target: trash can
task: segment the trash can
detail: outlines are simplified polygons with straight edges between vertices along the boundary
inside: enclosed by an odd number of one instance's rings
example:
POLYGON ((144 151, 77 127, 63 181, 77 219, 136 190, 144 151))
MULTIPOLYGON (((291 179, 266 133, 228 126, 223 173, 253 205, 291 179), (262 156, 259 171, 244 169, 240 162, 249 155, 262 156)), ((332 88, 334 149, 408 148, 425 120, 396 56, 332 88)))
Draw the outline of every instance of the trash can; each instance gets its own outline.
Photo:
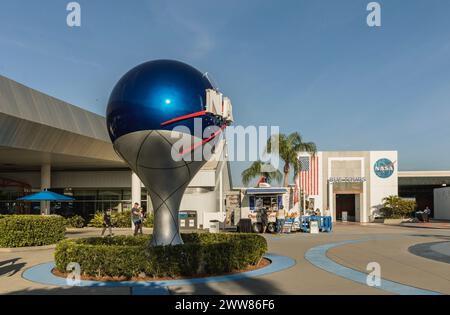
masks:
POLYGON ((210 220, 210 225, 209 232, 212 233, 219 233, 220 231, 220 225, 218 220, 210 220))
POLYGON ((180 211, 179 214, 179 224, 180 230, 192 230, 197 229, 197 215, 196 211, 180 211))
POLYGON ((348 213, 347 211, 343 211, 342 214, 342 216, 341 221, 343 222, 347 222, 348 220, 348 213))
POLYGON ((238 232, 243 233, 251 233, 252 231, 252 224, 251 219, 240 219, 240 220, 237 227, 238 227, 238 232))

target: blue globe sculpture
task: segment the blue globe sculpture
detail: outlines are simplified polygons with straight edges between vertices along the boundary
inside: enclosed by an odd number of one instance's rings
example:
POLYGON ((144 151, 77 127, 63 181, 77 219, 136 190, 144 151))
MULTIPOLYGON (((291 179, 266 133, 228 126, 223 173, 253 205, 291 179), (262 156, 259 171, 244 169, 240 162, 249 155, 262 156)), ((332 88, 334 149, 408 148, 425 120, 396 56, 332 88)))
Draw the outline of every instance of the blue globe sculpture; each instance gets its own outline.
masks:
POLYGON ((178 61, 168 60, 157 60, 144 63, 132 69, 121 78, 111 93, 107 109, 107 125, 109 134, 116 151, 139 177, 149 192, 152 202, 154 214, 154 225, 152 245, 174 245, 183 243, 179 232, 178 210, 185 190, 191 180, 208 159, 202 153, 207 149, 212 152, 219 135, 232 120, 231 102, 214 88, 207 76, 191 66, 178 61))

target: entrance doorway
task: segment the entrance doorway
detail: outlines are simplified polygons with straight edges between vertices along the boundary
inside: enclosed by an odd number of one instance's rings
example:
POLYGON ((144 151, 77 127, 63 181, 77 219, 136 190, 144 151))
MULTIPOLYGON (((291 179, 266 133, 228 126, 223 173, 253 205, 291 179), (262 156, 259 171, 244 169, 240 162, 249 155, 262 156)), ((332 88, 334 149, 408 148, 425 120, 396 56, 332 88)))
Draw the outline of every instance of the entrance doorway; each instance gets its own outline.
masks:
POLYGON ((355 213, 356 209, 356 198, 355 194, 336 194, 336 220, 342 220, 342 212, 347 212, 347 220, 353 222, 355 222, 356 217, 355 213))

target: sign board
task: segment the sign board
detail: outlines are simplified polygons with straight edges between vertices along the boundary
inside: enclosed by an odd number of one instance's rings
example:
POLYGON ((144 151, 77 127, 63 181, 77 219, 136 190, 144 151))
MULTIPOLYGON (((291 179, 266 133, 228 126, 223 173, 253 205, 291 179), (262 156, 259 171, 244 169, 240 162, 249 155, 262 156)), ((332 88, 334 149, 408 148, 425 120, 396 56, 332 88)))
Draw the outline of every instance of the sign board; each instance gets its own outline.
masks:
POLYGON ((368 180, 364 177, 331 177, 328 179, 329 183, 362 183, 367 181, 368 180))

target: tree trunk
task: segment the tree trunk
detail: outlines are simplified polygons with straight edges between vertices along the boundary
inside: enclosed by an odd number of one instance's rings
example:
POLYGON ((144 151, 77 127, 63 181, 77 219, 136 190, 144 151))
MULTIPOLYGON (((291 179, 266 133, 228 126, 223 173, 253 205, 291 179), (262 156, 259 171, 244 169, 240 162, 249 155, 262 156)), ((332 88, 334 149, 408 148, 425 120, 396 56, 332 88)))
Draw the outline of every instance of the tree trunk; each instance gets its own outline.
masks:
POLYGON ((289 164, 287 163, 285 163, 284 168, 284 187, 288 187, 289 183, 289 164))

